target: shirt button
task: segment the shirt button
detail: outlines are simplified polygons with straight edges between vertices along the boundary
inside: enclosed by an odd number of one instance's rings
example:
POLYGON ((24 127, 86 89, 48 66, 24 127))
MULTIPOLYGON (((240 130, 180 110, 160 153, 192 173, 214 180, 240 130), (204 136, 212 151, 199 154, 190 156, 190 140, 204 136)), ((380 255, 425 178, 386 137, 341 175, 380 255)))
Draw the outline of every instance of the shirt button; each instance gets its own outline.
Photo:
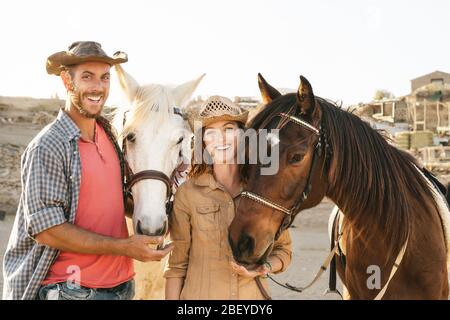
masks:
POLYGON ((71 180, 73 180, 73 176, 72 175, 68 178, 71 180))

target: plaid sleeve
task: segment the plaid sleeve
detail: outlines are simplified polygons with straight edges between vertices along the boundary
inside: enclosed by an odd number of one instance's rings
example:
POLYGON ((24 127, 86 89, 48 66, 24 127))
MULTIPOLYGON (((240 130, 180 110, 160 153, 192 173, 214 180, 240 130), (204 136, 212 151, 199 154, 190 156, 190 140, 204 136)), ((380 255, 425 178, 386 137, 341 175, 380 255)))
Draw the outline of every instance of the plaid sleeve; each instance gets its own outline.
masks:
POLYGON ((67 221, 64 212, 67 196, 67 184, 64 170, 63 161, 58 158, 55 153, 41 146, 37 146, 27 152, 23 163, 22 190, 25 226, 29 236, 34 239, 34 236, 47 229, 63 223, 67 221))

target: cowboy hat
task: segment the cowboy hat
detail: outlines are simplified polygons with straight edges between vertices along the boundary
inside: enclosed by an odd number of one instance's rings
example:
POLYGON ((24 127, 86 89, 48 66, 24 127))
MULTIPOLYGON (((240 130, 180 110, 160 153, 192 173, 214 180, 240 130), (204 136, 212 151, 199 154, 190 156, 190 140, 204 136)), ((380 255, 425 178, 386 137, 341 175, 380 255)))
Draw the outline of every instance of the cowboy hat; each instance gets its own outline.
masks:
POLYGON ((195 122, 200 122, 202 128, 207 126, 212 123, 219 121, 224 121, 226 120, 239 122, 245 125, 247 121, 249 112, 241 108, 234 103, 229 99, 225 97, 219 96, 212 96, 204 102, 199 111, 194 113, 189 116, 188 120, 192 130, 194 131, 194 126, 195 122))
POLYGON ((68 50, 69 51, 62 51, 53 54, 47 58, 46 67, 48 74, 59 75, 64 69, 64 67, 78 64, 86 62, 103 62, 112 65, 123 63, 128 61, 128 57, 126 53, 119 51, 114 54, 113 57, 109 57, 104 51, 99 43, 91 41, 80 41, 72 43, 68 50))

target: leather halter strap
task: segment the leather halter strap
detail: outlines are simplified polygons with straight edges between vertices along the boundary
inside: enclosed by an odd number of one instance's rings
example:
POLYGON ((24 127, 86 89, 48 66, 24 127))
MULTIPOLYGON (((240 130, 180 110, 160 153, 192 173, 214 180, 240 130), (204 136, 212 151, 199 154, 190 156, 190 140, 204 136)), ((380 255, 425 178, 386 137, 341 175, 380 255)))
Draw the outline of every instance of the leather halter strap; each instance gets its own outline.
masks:
POLYGON ((273 209, 280 211, 286 214, 287 215, 291 215, 292 213, 291 209, 288 209, 280 205, 279 205, 272 201, 266 198, 251 192, 247 191, 243 191, 240 195, 244 197, 248 198, 254 201, 262 204, 273 209))
MULTIPOLYGON (((125 189, 126 193, 131 195, 131 188, 138 182, 144 180, 158 180, 164 183, 166 187, 166 195, 167 201, 171 201, 170 200, 173 194, 172 190, 173 178, 169 177, 164 173, 160 171, 154 170, 145 170, 135 173, 131 169, 125 159, 126 167, 126 178, 125 189)), ((125 141, 126 137, 122 137, 122 147, 124 158, 126 158, 127 149, 125 141)), ((174 107, 174 114, 181 116, 185 121, 186 117, 178 107, 174 107)), ((126 120, 126 113, 129 111, 125 111, 123 118, 123 126, 125 126, 126 120)))
POLYGON ((144 170, 134 174, 131 171, 130 178, 126 183, 126 189, 128 192, 131 191, 132 186, 136 184, 138 182, 142 180, 150 179, 153 180, 158 180, 162 182, 166 185, 166 189, 167 189, 166 195, 169 199, 172 193, 172 181, 167 175, 160 171, 154 170, 144 170))
MULTIPOLYGON (((262 196, 256 194, 249 191, 243 191, 240 196, 246 197, 256 202, 258 202, 266 206, 284 213, 287 215, 292 215, 295 208, 295 205, 293 208, 289 209, 274 202, 262 196)), ((319 130, 305 121, 297 117, 284 113, 279 113, 278 115, 300 126, 301 126, 319 136, 320 136, 320 130, 319 130)), ((303 191, 302 195, 305 193, 303 191)))
POLYGON ((284 113, 280 113, 279 116, 280 116, 287 119, 289 121, 290 121, 311 131, 318 136, 320 136, 321 133, 319 129, 316 128, 307 122, 295 116, 284 113))

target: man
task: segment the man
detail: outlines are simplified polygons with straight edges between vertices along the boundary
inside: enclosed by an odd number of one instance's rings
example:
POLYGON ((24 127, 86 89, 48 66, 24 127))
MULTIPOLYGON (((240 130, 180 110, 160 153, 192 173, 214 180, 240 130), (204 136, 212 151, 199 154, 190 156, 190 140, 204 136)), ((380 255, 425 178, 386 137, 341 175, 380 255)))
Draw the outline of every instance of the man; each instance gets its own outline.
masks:
POLYGON ((4 278, 3 299, 130 299, 134 296, 133 269, 132 259, 143 261, 159 260, 169 253, 171 246, 158 250, 150 249, 149 244, 161 243, 162 238, 137 235, 129 237, 124 216, 127 198, 123 188, 124 161, 108 122, 100 115, 109 93, 111 66, 128 61, 126 53, 118 52, 110 58, 97 42, 75 42, 65 51, 53 54, 47 60, 47 72, 61 77, 68 94, 65 108, 60 110, 56 120, 44 128, 30 143, 21 158, 21 170, 22 192, 15 221, 4 258, 4 278))

